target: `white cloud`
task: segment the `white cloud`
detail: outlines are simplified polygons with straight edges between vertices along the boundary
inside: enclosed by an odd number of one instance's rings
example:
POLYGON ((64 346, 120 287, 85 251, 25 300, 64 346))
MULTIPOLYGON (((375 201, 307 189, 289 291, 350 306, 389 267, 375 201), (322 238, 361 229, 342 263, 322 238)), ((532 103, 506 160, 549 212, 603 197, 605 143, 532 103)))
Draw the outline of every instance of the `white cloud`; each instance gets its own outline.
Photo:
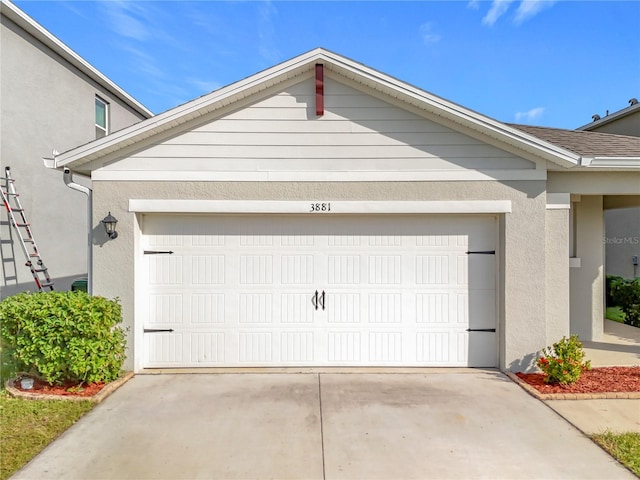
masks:
POLYGON ((424 44, 428 46, 428 45, 436 43, 440 41, 442 37, 440 34, 433 32, 433 24, 429 22, 420 25, 420 34, 423 40, 424 44))
POLYGON ((148 39, 151 35, 151 33, 144 23, 136 17, 146 18, 143 4, 124 1, 108 1, 101 3, 105 9, 111 25, 114 30, 121 36, 141 41, 148 39))
POLYGON ((524 121, 525 122, 530 122, 538 120, 544 113, 545 109, 544 107, 537 107, 525 112, 517 112, 515 115, 515 120, 518 122, 524 121))
POLYGON ((467 3, 467 7, 472 9, 474 10, 478 10, 480 7, 480 0, 471 0, 467 3))
MULTIPOLYGON (((535 16, 539 13, 555 4, 557 0, 521 0, 517 8, 513 21, 516 25, 520 25, 525 21, 535 16)), ((490 9, 482 20, 483 25, 493 26, 497 21, 501 17, 507 12, 511 5, 516 0, 492 0, 490 9)), ((467 7, 478 9, 480 4, 478 0, 470 0, 467 7)))
POLYGON ((533 17, 543 10, 548 8, 552 6, 555 2, 555 0, 522 0, 516 12, 514 22, 518 25, 529 19, 533 17))
POLYGON ((482 20, 482 23, 486 25, 493 26, 500 17, 505 14, 513 0, 493 0, 491 7, 489 11, 482 20))

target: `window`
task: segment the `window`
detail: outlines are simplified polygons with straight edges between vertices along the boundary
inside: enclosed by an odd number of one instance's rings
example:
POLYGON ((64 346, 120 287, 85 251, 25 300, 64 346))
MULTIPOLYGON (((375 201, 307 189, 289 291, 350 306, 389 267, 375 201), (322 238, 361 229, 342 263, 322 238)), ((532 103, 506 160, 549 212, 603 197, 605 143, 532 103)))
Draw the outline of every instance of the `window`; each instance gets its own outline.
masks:
POLYGON ((108 110, 109 104, 103 100, 96 96, 95 101, 95 130, 96 138, 103 137, 109 133, 108 128, 108 110))

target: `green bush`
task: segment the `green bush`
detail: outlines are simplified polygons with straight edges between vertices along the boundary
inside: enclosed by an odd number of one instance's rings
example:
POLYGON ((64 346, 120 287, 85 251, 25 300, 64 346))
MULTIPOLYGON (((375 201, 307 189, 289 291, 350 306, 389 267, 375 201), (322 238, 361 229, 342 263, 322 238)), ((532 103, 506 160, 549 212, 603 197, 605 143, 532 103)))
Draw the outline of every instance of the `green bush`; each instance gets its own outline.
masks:
POLYGON ((100 297, 93 297, 82 291, 69 292, 21 293, 7 298, 0 302, 0 331, 3 343, 13 354, 18 367, 39 376, 51 384, 107 382, 115 380, 118 376, 125 358, 125 332, 118 325, 121 321, 121 308, 117 300, 110 300, 100 297))
POLYGON ((640 277, 632 280, 626 280, 622 279, 611 283, 611 294, 615 305, 619 307, 624 312, 625 316, 624 323, 636 327, 640 327, 640 277))
POLYGON ((579 340, 577 335, 573 335, 569 338, 563 337, 561 340, 549 347, 543 349, 540 356, 537 361, 537 366, 545 373, 544 383, 559 384, 565 385, 574 383, 579 380, 581 374, 583 369, 590 369, 590 361, 583 363, 585 355, 582 344, 579 340))
POLYGON ((613 306, 617 306, 614 299, 613 290, 614 286, 619 282, 623 282, 624 278, 619 276, 607 275, 605 278, 605 284, 606 306, 609 307, 613 306))

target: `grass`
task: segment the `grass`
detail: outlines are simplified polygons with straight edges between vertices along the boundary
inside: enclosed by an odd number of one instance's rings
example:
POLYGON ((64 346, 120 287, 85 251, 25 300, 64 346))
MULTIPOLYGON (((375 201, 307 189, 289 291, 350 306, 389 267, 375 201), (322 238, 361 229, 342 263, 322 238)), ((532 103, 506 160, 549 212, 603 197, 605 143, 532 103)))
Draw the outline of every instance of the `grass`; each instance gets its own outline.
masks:
POLYGON ((94 404, 90 401, 38 401, 15 398, 10 397, 6 392, 0 392, 0 444, 0 480, 4 480, 8 478, 85 414, 93 408, 94 404))
POLYGON ((614 434, 606 431, 604 434, 595 435, 591 438, 621 463, 631 470, 634 474, 640 477, 640 433, 632 433, 614 434))
POLYGON ((612 307, 607 307, 606 310, 605 317, 610 320, 615 321, 620 323, 624 323, 625 317, 625 315, 620 308, 621 307, 614 306, 612 307))

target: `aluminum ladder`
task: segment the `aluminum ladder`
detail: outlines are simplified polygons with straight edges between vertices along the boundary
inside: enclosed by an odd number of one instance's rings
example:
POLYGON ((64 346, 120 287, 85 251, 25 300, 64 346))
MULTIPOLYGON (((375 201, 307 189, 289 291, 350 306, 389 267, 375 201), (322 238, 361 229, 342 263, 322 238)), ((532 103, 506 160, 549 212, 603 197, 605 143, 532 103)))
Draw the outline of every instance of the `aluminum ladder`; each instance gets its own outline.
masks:
POLYGON ((26 259, 25 265, 29 268, 39 291, 41 292, 48 287, 52 292, 54 283, 50 277, 47 269, 41 257, 24 210, 20 201, 19 195, 15 189, 15 181, 11 176, 10 166, 5 167, 5 177, 1 178, 5 182, 5 186, 0 186, 0 190, 4 205, 8 213, 11 225, 16 231, 20 240, 21 247, 26 259), (31 251, 27 244, 31 244, 31 251))

